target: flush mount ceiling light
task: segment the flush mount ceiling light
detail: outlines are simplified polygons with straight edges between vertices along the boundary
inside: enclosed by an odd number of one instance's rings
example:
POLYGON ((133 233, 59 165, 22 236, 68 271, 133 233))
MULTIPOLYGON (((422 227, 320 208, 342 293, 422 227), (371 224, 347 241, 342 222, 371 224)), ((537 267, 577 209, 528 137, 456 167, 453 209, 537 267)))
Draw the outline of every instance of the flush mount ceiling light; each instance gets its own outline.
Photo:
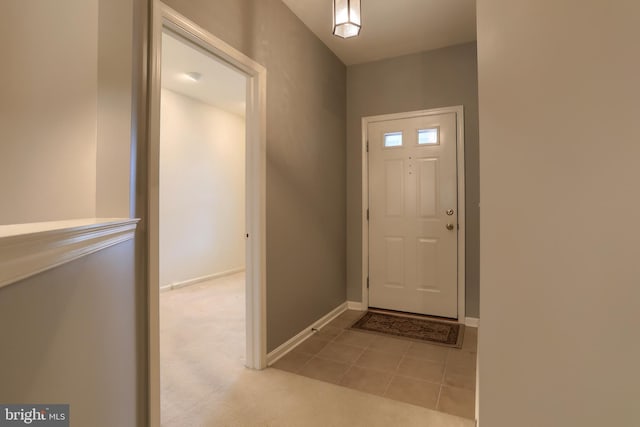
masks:
POLYGON ((333 0, 333 34, 342 38, 348 38, 356 36, 359 34, 361 27, 361 0, 333 0))
POLYGON ((201 73, 197 72, 186 72, 185 75, 189 81, 197 82, 201 79, 202 75, 201 73))

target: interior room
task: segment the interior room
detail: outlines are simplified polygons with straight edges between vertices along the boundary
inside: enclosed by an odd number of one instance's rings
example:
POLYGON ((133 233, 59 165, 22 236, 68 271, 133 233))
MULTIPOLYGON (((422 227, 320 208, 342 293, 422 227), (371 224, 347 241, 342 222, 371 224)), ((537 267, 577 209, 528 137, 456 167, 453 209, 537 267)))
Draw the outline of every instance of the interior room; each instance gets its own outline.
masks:
POLYGON ((55 409, 77 426, 419 426, 444 427, 637 426, 640 344, 637 340, 640 264, 636 261, 640 211, 636 183, 640 180, 638 132, 640 5, 637 1, 437 0, 7 0, 0 3, 0 257, 0 418, 55 409), (232 74, 233 79, 213 78, 186 58, 191 55, 232 74), (209 81, 230 94, 214 96, 209 81))
POLYGON ((242 272, 245 267, 245 164, 245 106, 246 80, 244 76, 171 35, 164 32, 162 40, 162 74, 160 152, 160 284, 162 290, 174 289, 200 281, 242 272))

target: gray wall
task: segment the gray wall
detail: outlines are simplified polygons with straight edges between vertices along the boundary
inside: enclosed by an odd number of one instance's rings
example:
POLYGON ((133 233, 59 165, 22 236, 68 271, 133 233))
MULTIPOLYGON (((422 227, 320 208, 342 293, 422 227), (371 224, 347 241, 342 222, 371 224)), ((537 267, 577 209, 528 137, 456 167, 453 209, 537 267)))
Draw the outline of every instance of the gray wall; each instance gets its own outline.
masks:
POLYGON ((139 356, 144 337, 138 334, 136 304, 140 304, 135 285, 134 242, 128 241, 0 289, 0 336, 2 340, 0 355, 0 403, 70 403, 71 425, 96 427, 137 426, 144 415, 137 411, 144 407, 139 392, 142 386, 139 375, 145 371, 139 356))
POLYGON ((314 36, 280 0, 167 0, 167 4, 210 32, 263 65, 267 68, 267 318, 268 351, 272 350, 346 300, 345 203, 346 68, 336 56, 314 36))
POLYGON ((459 105, 464 105, 465 121, 466 228, 466 316, 479 317, 479 202, 478 115, 477 66, 476 42, 421 53, 348 67, 347 78, 347 289, 348 301, 361 301, 362 287, 362 229, 361 212, 362 206, 361 117, 459 105))

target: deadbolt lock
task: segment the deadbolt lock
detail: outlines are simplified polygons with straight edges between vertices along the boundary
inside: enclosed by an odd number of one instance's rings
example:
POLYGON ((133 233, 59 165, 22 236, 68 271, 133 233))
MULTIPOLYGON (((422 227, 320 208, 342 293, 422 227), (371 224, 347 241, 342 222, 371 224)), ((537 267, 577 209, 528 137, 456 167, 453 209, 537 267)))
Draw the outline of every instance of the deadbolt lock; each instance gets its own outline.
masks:
POLYGON ((454 210, 452 209, 448 209, 446 212, 446 213, 448 216, 452 216, 454 214, 454 210))

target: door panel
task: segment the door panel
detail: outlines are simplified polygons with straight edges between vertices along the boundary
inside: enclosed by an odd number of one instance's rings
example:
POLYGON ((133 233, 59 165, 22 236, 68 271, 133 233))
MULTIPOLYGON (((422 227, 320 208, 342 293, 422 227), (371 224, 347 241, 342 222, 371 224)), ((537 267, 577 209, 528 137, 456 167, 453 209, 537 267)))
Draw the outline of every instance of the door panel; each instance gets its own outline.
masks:
POLYGON ((399 217, 403 216, 404 202, 404 194, 403 190, 404 184, 404 165, 402 160, 398 159, 384 161, 386 185, 385 193, 385 208, 387 217, 399 217))
POLYGON ((418 275, 417 288, 423 290, 428 290, 438 292, 439 290, 437 278, 438 276, 438 264, 437 260, 438 246, 438 239, 433 239, 419 238, 418 241, 417 251, 418 267, 418 275))
POLYGON ((385 239, 386 247, 386 275, 384 285, 388 287, 396 287, 394 288, 404 287, 404 239, 400 237, 388 237, 385 239))
POLYGON ((418 160, 417 175, 418 189, 417 194, 418 208, 418 216, 424 219, 437 217, 438 207, 438 184, 437 180, 438 176, 438 158, 431 158, 429 159, 422 159, 418 160))
POLYGON ((447 113, 410 118, 376 122, 368 124, 369 150, 369 237, 370 271, 369 306, 453 318, 457 318, 457 181, 456 158, 456 113, 447 113), (452 224, 451 229, 447 229, 447 224, 452 224))

